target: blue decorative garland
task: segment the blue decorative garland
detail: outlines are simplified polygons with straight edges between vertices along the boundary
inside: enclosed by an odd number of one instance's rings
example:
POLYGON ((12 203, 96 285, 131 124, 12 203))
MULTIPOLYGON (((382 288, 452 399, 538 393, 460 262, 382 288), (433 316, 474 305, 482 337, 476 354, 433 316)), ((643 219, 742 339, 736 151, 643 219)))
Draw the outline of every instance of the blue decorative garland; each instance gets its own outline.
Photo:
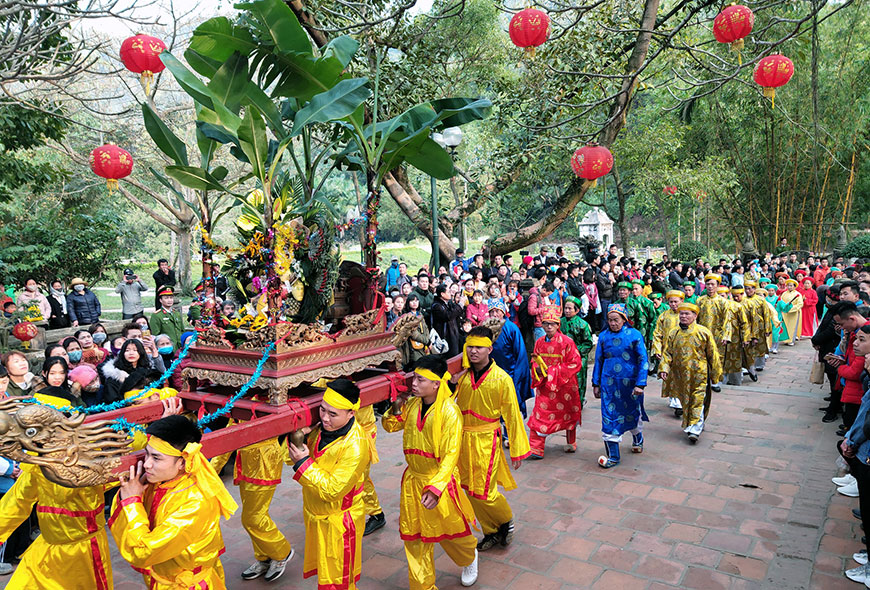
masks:
POLYGON ((218 418, 227 414, 232 410, 236 401, 243 397, 259 378, 270 354, 276 346, 276 342, 271 342, 265 349, 262 356, 249 380, 243 385, 239 391, 228 400, 226 404, 212 413, 205 415, 197 421, 197 425, 201 428, 218 418))
POLYGON ((187 356, 189 350, 197 338, 197 334, 193 334, 188 340, 178 356, 164 372, 158 380, 148 385, 137 394, 129 398, 110 403, 93 405, 85 408, 69 406, 62 407, 58 407, 41 402, 34 398, 29 398, 20 401, 23 403, 28 403, 48 406, 65 413, 83 413, 88 415, 120 409, 132 405, 133 403, 149 394, 151 390, 161 387, 165 382, 174 372, 183 359, 187 356))

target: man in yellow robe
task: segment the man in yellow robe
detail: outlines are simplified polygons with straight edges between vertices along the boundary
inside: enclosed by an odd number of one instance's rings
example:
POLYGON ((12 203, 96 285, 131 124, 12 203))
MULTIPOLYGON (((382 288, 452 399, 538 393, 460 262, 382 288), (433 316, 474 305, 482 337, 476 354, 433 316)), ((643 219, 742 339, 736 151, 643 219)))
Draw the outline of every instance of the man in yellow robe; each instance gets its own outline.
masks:
POLYGON ((753 362, 756 373, 764 370, 765 358, 769 351, 767 343, 772 330, 772 316, 770 308, 763 296, 757 293, 758 284, 754 281, 745 281, 745 296, 743 302, 746 306, 749 320, 751 333, 750 346, 747 352, 749 359, 753 362))
POLYGON ((450 382, 457 382, 456 402, 462 414, 463 422, 462 442, 459 457, 459 468, 461 485, 468 495, 476 517, 481 526, 484 536, 477 546, 478 551, 485 551, 499 544, 504 547, 510 544, 514 530, 513 514, 505 497, 498 489, 499 484, 506 490, 516 489, 516 483, 511 475, 500 441, 500 425, 502 418, 506 426, 513 466, 516 470, 531 452, 512 378, 491 359, 493 331, 484 326, 476 326, 466 336, 463 363, 468 368, 450 382))
MULTIPOLYGON (((720 360, 724 357, 726 344, 730 341, 730 307, 726 299, 718 294, 718 289, 721 283, 721 276, 712 272, 704 277, 706 290, 704 295, 698 298, 697 304, 699 311, 697 318, 697 323, 707 328, 713 335, 716 342, 720 360)), ((711 386, 713 392, 721 391, 719 381, 714 381, 711 386)))
POLYGON ((679 397, 684 411, 682 424, 690 442, 697 442, 709 413, 711 393, 708 389, 711 383, 719 383, 722 371, 716 342, 710 330, 696 322, 699 311, 698 306, 688 303, 683 303, 678 307, 679 317, 678 329, 671 330, 665 342, 659 376, 665 383, 670 394, 679 397))
POLYGON ((454 563, 463 568, 460 581, 463 586, 471 586, 477 581, 478 569, 477 543, 471 529, 475 524, 474 513, 465 492, 459 485, 459 456, 462 443, 463 420, 460 410, 451 395, 448 383, 450 377, 445 360, 431 355, 417 360, 412 389, 413 397, 403 405, 399 413, 388 412, 382 419, 382 425, 387 432, 403 431, 403 449, 408 466, 403 475, 400 497, 400 536, 404 542, 409 568, 410 590, 435 590, 434 543, 439 543, 454 563))
MULTIPOLYGON (((240 449, 236 452, 234 484, 239 486, 242 524, 251 539, 256 561, 241 573, 241 577, 247 581, 263 576, 268 581, 276 580, 284 573, 287 563, 295 555, 291 545, 270 516, 269 509, 277 487, 280 483, 284 464, 284 452, 275 437, 240 449)), ((230 453, 214 457, 210 463, 218 473, 230 457, 230 453)))
POLYGON ((751 327, 746 306, 743 302, 745 291, 743 287, 735 287, 730 289, 730 293, 733 299, 727 301, 730 308, 730 327, 731 341, 726 345, 725 354, 722 360, 724 373, 728 384, 738 386, 742 385, 744 368, 750 371, 749 376, 754 381, 758 381, 754 371, 754 362, 751 362, 747 354, 747 350, 751 344, 751 327))
POLYGON ((294 462, 295 478, 302 486, 305 529, 305 546, 303 572, 305 578, 317 575, 319 588, 334 590, 354 590, 361 573, 361 545, 365 522, 365 507, 363 501, 363 486, 365 474, 371 462, 370 437, 355 418, 360 403, 358 387, 348 379, 338 379, 329 383, 320 406, 321 424, 308 435, 308 444, 299 448, 290 442, 289 455, 294 462))
MULTIPOLYGON (((0 544, 6 541, 15 529, 29 517, 35 504, 41 534, 24 553, 20 563, 5 588, 11 590, 106 590, 114 587, 105 516, 104 493, 117 484, 100 485, 80 488, 67 488, 49 481, 36 465, 22 463, 20 476, 0 501, 0 544)), ((59 409, 69 407, 75 400, 37 392, 34 397, 39 402, 59 409)), ((132 448, 143 448, 145 441, 144 436, 134 437, 132 448)), ((164 416, 181 410, 164 401, 164 416)))
MULTIPOLYGON (((678 290, 670 290, 666 295, 668 309, 662 312, 658 317, 653 335, 652 353, 656 360, 660 363, 663 355, 663 349, 666 338, 672 330, 678 327, 679 320, 678 307, 685 299, 685 292, 678 290)), ((661 396, 669 399, 669 408, 674 410, 674 415, 679 418, 683 413, 681 403, 678 397, 670 394, 665 383, 663 383, 661 396)))
POLYGON ((363 536, 368 535, 385 526, 385 517, 375 488, 370 476, 371 465, 378 463, 379 459, 376 448, 377 432, 377 424, 373 405, 362 407, 356 412, 355 417, 370 438, 371 462, 365 474, 363 493, 363 501, 365 508, 366 522, 363 536))
POLYGON ((220 528, 220 517, 228 518, 238 509, 217 474, 201 452, 201 433, 198 427, 186 417, 176 415, 163 418, 149 425, 146 431, 148 438, 144 459, 122 476, 120 492, 114 500, 112 514, 108 524, 121 556, 142 573, 148 590, 178 590, 191 588, 226 589, 220 556, 225 550, 220 528))

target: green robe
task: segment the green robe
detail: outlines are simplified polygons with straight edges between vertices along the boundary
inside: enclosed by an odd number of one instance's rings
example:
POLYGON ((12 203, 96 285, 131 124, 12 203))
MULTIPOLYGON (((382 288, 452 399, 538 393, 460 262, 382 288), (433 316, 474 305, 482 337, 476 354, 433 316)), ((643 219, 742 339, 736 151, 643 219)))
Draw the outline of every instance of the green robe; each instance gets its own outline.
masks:
POLYGON ((580 371, 577 375, 578 388, 580 393, 581 405, 585 400, 587 378, 588 354, 593 347, 592 333, 589 324, 577 315, 569 319, 564 317, 560 321, 562 333, 573 340, 582 359, 582 367, 580 371))

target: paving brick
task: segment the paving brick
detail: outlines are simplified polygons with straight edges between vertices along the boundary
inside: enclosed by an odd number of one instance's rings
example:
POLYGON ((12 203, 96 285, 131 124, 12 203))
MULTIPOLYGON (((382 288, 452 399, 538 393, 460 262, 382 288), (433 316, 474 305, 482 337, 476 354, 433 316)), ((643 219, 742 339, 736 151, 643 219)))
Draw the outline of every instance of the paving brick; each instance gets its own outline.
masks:
POLYGON ((718 568, 722 572, 738 576, 755 580, 761 580, 765 577, 768 567, 767 562, 757 559, 726 553, 720 562, 718 568))
POLYGON ((599 579, 591 586, 592 590, 635 590, 643 587, 647 585, 648 581, 644 579, 621 572, 611 571, 605 571, 599 579))
POLYGON ((678 523, 674 523, 668 525, 662 532, 662 536, 669 539, 694 543, 700 542, 709 531, 704 528, 678 523))
POLYGON ((652 490, 648 496, 650 500, 676 504, 682 504, 687 499, 688 495, 687 493, 682 491, 663 488, 657 488, 652 490))
POLYGON ((708 547, 726 551, 730 551, 743 554, 749 550, 752 540, 745 536, 711 529, 703 539, 703 544, 708 547))
POLYGON ((675 584, 679 583, 686 569, 685 565, 675 561, 664 559, 658 557, 647 555, 642 558, 640 563, 634 571, 635 574, 652 579, 675 584))
POLYGON ((681 584, 683 588, 702 590, 728 590, 731 585, 731 578, 719 572, 704 568, 694 567, 689 567, 687 572, 681 584))
POLYGON ((560 559, 555 564, 548 573, 549 577, 574 584, 578 587, 588 587, 601 573, 603 569, 597 565, 579 560, 565 557, 560 559))
POLYGON ((684 543, 678 543, 673 549, 670 557, 679 562, 696 565, 711 567, 716 567, 721 559, 722 552, 692 544, 684 543))

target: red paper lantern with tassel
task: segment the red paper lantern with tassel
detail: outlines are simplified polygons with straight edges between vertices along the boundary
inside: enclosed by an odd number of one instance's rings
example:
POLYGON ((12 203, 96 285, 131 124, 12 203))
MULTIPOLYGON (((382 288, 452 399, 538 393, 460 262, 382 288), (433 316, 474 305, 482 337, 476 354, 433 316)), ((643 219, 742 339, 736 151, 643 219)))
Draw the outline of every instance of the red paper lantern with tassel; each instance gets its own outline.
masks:
POLYGON ((763 95, 771 99, 771 106, 774 107, 775 91, 776 88, 783 86, 789 82, 794 72, 794 67, 792 61, 788 58, 779 54, 774 54, 763 58, 756 66, 754 73, 754 79, 756 83, 763 87, 763 95))
POLYGON ((91 153, 90 158, 90 163, 92 171, 99 176, 107 179, 107 187, 110 192, 118 188, 118 179, 126 177, 131 173, 133 166, 133 159, 129 152, 113 144, 107 144, 94 149, 91 153))
POLYGON ((146 89, 146 94, 150 94, 150 85, 153 78, 153 74, 161 72, 165 67, 159 56, 166 48, 165 44, 159 39, 148 35, 140 34, 126 39, 122 44, 120 50, 120 57, 124 65, 129 71, 140 74, 142 83, 146 89))
POLYGON ((509 25, 509 34, 512 42, 517 46, 525 49, 526 54, 533 59, 535 55, 535 49, 548 39, 550 20, 547 14, 540 10, 532 8, 527 8, 515 14, 512 18, 509 25))
POLYGON ((665 186, 663 190, 664 193, 670 195, 674 195, 678 192, 678 188, 675 186, 665 186))
POLYGON ((604 176, 610 172, 613 166, 613 156, 608 148, 594 144, 590 144, 576 150, 571 160, 572 169, 578 177, 588 180, 593 182, 591 188, 597 186, 597 178, 604 176))
POLYGON ((752 30, 754 23, 754 14, 747 6, 732 4, 724 9, 714 20, 713 31, 716 40, 721 43, 730 43, 732 49, 738 53, 738 60, 742 65, 742 57, 740 53, 744 46, 744 38, 748 36, 752 30))
POLYGON ((25 349, 29 349, 29 341, 38 336, 38 328, 29 321, 22 321, 14 325, 12 331, 12 335, 17 339, 22 342, 25 349))

